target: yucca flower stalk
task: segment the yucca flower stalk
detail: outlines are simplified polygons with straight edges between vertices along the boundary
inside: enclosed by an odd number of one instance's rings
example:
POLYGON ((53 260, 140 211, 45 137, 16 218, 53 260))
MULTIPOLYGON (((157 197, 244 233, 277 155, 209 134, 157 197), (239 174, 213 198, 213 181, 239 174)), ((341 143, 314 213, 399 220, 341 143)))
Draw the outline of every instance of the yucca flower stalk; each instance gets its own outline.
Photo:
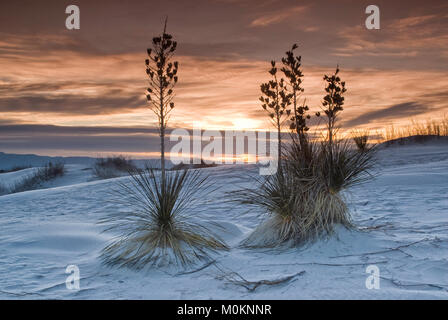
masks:
POLYGON ((166 32, 167 24, 166 18, 163 33, 159 36, 153 37, 152 42, 152 48, 147 49, 148 58, 145 60, 146 72, 148 76, 148 86, 146 96, 151 109, 157 117, 160 137, 161 166, 162 176, 162 181, 165 174, 165 133, 170 114, 174 107, 174 88, 178 81, 178 69, 179 65, 178 61, 172 61, 177 47, 177 42, 173 40, 173 36, 166 32))
POLYGON ((291 103, 292 94, 287 92, 286 84, 284 79, 278 77, 277 72, 276 62, 272 59, 269 73, 272 78, 270 81, 261 84, 260 88, 262 95, 259 99, 262 103, 262 107, 268 114, 272 123, 277 128, 278 154, 278 170, 281 170, 282 148, 282 142, 281 131, 285 121, 289 118, 291 112, 288 108, 291 103))

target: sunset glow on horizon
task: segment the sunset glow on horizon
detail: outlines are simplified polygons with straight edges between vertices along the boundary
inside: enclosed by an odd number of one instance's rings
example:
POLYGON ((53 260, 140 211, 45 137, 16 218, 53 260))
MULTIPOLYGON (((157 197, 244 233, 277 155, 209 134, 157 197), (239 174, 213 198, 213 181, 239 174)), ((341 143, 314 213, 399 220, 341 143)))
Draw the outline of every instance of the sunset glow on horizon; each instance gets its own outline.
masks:
POLYGON ((65 4, 57 1, 23 2, 24 10, 16 3, 2 3, 0 13, 0 152, 87 155, 109 153, 152 155, 157 152, 156 120, 145 101, 146 77, 144 63, 146 49, 152 37, 160 33, 164 16, 169 14, 168 31, 178 42, 179 82, 176 88, 176 105, 167 128, 192 128, 194 123, 200 123, 202 129, 225 130, 271 130, 270 122, 259 101, 261 83, 267 81, 270 59, 279 61, 294 42, 300 44, 296 52, 302 56, 305 90, 300 101, 305 98, 312 112, 319 111, 324 93, 323 75, 333 73, 338 63, 348 90, 340 123, 347 131, 358 128, 380 131, 392 124, 398 127, 408 124, 411 119, 424 121, 438 119, 447 114, 448 82, 448 4, 444 1, 429 1, 422 7, 411 1, 404 5, 394 1, 376 1, 382 13, 381 30, 367 30, 364 26, 366 1, 342 1, 343 6, 327 1, 243 1, 218 0, 191 2, 135 1, 128 3, 113 1, 77 1, 81 11, 81 30, 65 30, 65 4), (128 141, 134 137, 148 140, 147 145, 130 146, 128 141))

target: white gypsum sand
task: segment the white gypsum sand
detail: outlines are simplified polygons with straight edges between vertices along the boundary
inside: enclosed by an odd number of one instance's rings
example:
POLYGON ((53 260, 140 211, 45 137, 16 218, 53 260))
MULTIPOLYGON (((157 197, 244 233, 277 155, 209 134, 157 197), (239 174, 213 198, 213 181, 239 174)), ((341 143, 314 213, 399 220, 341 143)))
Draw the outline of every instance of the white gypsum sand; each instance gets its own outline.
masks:
POLYGON ((230 251, 213 255, 214 261, 192 266, 188 270, 156 269, 140 271, 104 267, 100 262, 99 253, 112 235, 102 233, 97 221, 110 211, 126 211, 132 208, 114 202, 110 191, 118 181, 124 181, 127 177, 91 182, 90 171, 82 170, 85 166, 68 165, 66 176, 57 179, 45 189, 0 196, 0 298, 77 299, 348 299, 448 299, 448 145, 444 144, 394 146, 380 150, 379 177, 346 193, 353 219, 359 230, 347 230, 340 226, 333 236, 298 248, 279 250, 259 250, 239 248, 238 244, 258 225, 260 218, 258 212, 250 212, 243 206, 225 202, 225 193, 248 183, 243 180, 248 172, 257 173, 255 166, 223 166, 206 169, 215 185, 222 188, 202 200, 196 219, 217 223, 221 227, 215 229, 231 247, 230 251), (66 267, 73 264, 79 267, 81 279, 79 292, 66 289, 66 267), (368 275, 365 268, 370 265, 377 265, 380 271, 380 290, 367 289, 365 283, 368 275))

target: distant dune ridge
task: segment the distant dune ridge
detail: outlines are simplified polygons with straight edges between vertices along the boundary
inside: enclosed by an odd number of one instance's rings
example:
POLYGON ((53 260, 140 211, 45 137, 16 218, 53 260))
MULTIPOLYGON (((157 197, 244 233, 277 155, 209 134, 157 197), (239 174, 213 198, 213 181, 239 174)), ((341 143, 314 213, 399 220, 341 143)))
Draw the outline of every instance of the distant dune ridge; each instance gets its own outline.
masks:
MULTIPOLYGON (((33 154, 17 154, 0 152, 0 170, 10 170, 16 167, 35 167, 42 166, 49 162, 62 162, 66 164, 75 164, 84 165, 87 167, 92 167, 97 160, 102 157, 94 157, 72 156, 68 157, 56 156, 44 156, 33 154)), ((410 145, 415 144, 448 146, 448 136, 424 135, 413 135, 415 136, 404 137, 386 141, 381 143, 383 147, 402 145, 410 145)), ((132 159, 138 167, 143 167, 145 163, 149 162, 153 168, 160 168, 159 160, 155 159, 132 159)), ((174 166, 171 161, 166 160, 166 164, 167 168, 176 168, 182 166, 174 166)), ((192 167, 194 166, 185 165, 185 166, 192 167)))
MULTIPOLYGON (((0 152, 0 170, 10 170, 15 167, 29 167, 42 166, 49 162, 62 162, 66 164, 75 164, 84 165, 88 167, 92 167, 99 157, 87 157, 77 156, 65 157, 57 156, 53 157, 49 156, 44 156, 32 154, 12 154, 8 153, 0 152)), ((137 166, 142 166, 148 161, 152 166, 156 168, 160 167, 159 161, 155 159, 136 159, 138 160, 133 160, 137 166)), ((171 161, 166 160, 167 167, 171 167, 172 165, 171 161)))
POLYGON ((15 167, 31 167, 42 166, 49 162, 63 162, 67 164, 81 164, 90 165, 95 162, 95 158, 87 157, 57 157, 43 156, 32 154, 12 154, 0 152, 0 169, 9 170, 15 167))
POLYGON ((435 145, 447 145, 448 147, 448 136, 426 135, 415 135, 407 137, 402 137, 386 141, 380 144, 384 146, 403 145, 421 144, 428 145, 430 144, 435 145))

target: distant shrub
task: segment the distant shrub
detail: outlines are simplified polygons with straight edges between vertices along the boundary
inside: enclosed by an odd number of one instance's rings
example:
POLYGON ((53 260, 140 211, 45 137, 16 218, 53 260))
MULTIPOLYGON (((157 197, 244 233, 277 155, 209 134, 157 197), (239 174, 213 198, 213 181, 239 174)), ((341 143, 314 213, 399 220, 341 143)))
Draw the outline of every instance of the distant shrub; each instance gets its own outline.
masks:
POLYGON ((384 142, 388 143, 390 141, 401 143, 405 141, 403 138, 413 137, 416 142, 423 142, 435 138, 448 136, 448 116, 446 116, 441 119, 437 120, 428 120, 424 122, 412 120, 410 125, 405 126, 398 128, 393 125, 386 127, 385 131, 382 137, 384 142))
POLYGON ((356 130, 352 131, 352 138, 356 145, 359 151, 365 151, 368 147, 369 135, 369 131, 365 130, 356 130))
POLYGON ((201 159, 201 163, 199 164, 186 164, 182 162, 182 163, 176 165, 171 168, 172 171, 178 170, 193 169, 207 168, 211 167, 215 167, 218 165, 214 163, 208 163, 210 164, 205 163, 205 161, 201 159))
POLYGON ((116 157, 98 158, 94 165, 93 171, 96 176, 101 179, 106 179, 118 177, 123 175, 123 173, 127 173, 131 171, 135 171, 137 169, 134 163, 129 159, 127 159, 123 156, 114 156, 116 157))
POLYGON ((10 193, 9 192, 9 191, 4 185, 0 183, 0 196, 6 194, 10 193))
POLYGON ((45 182, 46 181, 65 175, 65 167, 64 163, 60 162, 55 163, 50 162, 42 168, 38 168, 38 173, 42 178, 45 182))
POLYGON ((43 183, 51 180, 55 178, 63 176, 65 173, 65 165, 60 162, 53 163, 49 161, 44 167, 38 168, 36 172, 23 178, 23 179, 16 183, 11 187, 10 193, 15 193, 27 191, 37 189, 41 187, 43 183))

